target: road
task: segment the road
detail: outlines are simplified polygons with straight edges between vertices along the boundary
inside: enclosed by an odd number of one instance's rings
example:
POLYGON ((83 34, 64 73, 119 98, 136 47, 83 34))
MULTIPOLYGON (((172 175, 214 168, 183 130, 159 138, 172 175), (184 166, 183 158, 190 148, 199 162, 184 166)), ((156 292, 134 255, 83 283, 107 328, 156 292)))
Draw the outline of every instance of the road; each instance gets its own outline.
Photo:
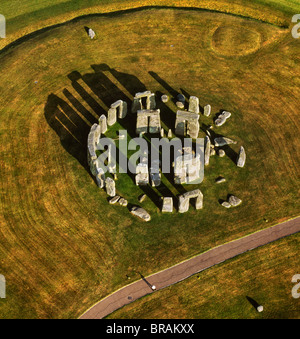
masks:
POLYGON ((216 247, 204 253, 164 270, 126 286, 117 291, 100 301, 79 318, 82 319, 102 319, 116 310, 138 299, 151 293, 155 293, 150 286, 154 286, 159 290, 181 281, 193 275, 245 252, 259 247, 287 236, 300 232, 300 217, 290 220, 247 236, 216 247))

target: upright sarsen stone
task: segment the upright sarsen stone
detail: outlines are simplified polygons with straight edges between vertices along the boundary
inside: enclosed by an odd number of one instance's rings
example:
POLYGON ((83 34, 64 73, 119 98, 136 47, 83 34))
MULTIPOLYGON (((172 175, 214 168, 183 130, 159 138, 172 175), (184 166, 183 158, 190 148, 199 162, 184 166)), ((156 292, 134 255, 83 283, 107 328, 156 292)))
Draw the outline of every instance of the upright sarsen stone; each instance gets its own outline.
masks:
POLYGON ((199 98, 195 96, 191 96, 189 100, 189 112, 195 113, 198 114, 200 113, 199 102, 199 98))
POLYGON ((107 179, 106 177, 105 184, 107 194, 111 197, 114 197, 116 194, 115 182, 112 178, 108 177, 107 179))
POLYGON ((245 150, 243 146, 241 146, 238 157, 237 162, 237 166, 241 168, 243 168, 245 166, 246 158, 246 154, 245 150))
POLYGON ((204 116, 209 117, 211 114, 211 105, 206 105, 204 108, 204 116))

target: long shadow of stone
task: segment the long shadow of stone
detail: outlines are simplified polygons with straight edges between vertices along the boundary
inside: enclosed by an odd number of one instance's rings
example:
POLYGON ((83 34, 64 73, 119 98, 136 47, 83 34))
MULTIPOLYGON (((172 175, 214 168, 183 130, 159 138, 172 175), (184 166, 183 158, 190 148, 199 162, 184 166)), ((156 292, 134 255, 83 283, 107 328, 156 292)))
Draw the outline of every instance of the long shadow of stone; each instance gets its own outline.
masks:
MULTIPOLYGON (((62 145, 66 151, 79 161, 80 164, 89 172, 90 172, 87 162, 87 138, 92 124, 97 123, 97 118, 103 114, 107 115, 107 110, 114 101, 121 99, 130 104, 135 93, 147 90, 145 86, 138 78, 132 75, 116 71, 105 64, 92 65, 94 72, 82 75, 77 70, 67 75, 70 80, 73 94, 68 88, 64 88, 60 97, 54 94, 49 95, 44 111, 46 120, 59 137, 62 145)), ((139 186, 142 190, 153 202, 157 207, 161 208, 161 200, 157 192, 163 191, 166 196, 175 197, 163 182, 159 190, 150 186, 139 186)), ((129 104, 127 117, 117 121, 125 131, 126 129, 131 139, 137 137, 135 129, 136 121, 136 114, 132 114, 130 105, 129 104)), ((166 125, 171 126, 171 115, 175 114, 166 107, 161 106, 162 112, 167 112, 168 117, 166 125)), ((134 174, 129 175, 135 185, 135 178, 134 174)), ((118 158, 116 159, 119 164, 119 152, 117 152, 118 158)), ((126 156, 121 154, 122 157, 126 156)))

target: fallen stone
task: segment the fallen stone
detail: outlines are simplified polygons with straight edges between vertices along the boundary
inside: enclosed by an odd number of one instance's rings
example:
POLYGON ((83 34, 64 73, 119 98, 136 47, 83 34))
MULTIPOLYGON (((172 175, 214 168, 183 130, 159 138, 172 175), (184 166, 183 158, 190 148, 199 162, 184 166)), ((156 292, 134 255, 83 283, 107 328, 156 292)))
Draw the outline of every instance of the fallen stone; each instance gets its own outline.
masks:
POLYGON ((112 178, 108 177, 109 178, 106 178, 105 182, 106 190, 107 194, 111 197, 115 197, 116 195, 115 182, 112 178))
POLYGON ((177 107, 181 109, 185 109, 183 108, 185 107, 183 102, 179 101, 177 101, 176 104, 177 107))
POLYGON ((231 144, 236 144, 237 142, 225 137, 219 137, 214 139, 214 143, 216 147, 221 147, 231 144))
POLYGON ((211 142, 209 137, 207 135, 205 138, 205 166, 208 166, 209 164, 211 152, 211 142))
POLYGON ((113 205, 117 203, 119 201, 120 197, 121 196, 117 196, 113 197, 113 198, 109 200, 109 204, 113 205))
POLYGON ((140 207, 136 206, 135 206, 131 209, 130 213, 138 217, 147 222, 151 220, 151 217, 149 213, 144 209, 140 207))
POLYGON ((226 208, 231 208, 231 204, 228 202, 224 201, 221 205, 226 208))
POLYGON ((237 197, 233 195, 231 195, 228 200, 229 204, 234 207, 239 206, 242 202, 242 200, 237 197))
POLYGON ((215 125, 219 127, 223 125, 224 125, 228 118, 230 118, 231 114, 230 112, 224 111, 223 111, 218 117, 215 122, 215 125))
POLYGON ((220 177, 216 179, 216 183, 219 184, 226 182, 226 179, 224 177, 220 177))
POLYGON ((246 158, 246 154, 245 150, 243 146, 241 146, 238 157, 237 162, 237 166, 241 168, 243 168, 245 166, 246 158))
POLYGON ((128 205, 128 201, 126 199, 122 198, 119 200, 119 204, 124 207, 126 207, 128 205))
POLYGON ((147 197, 147 196, 148 195, 144 194, 140 196, 138 200, 139 200, 140 203, 144 202, 147 197))
POLYGON ((215 149, 211 146, 210 151, 210 156, 212 156, 216 155, 216 153, 215 149))

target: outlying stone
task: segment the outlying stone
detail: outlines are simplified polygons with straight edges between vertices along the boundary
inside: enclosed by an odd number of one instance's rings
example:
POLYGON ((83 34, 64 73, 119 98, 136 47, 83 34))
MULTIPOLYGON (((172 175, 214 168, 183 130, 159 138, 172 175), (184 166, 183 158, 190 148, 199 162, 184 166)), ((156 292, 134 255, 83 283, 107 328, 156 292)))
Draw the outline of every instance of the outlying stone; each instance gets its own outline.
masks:
POLYGON ((130 213, 138 217, 147 222, 151 220, 151 217, 149 213, 144 209, 140 207, 136 206, 135 206, 131 209, 130 213))
POLYGON ((229 202, 231 206, 235 207, 240 205, 242 202, 242 200, 237 197, 233 195, 231 195, 228 200, 228 202, 229 202))
POLYGON ((216 147, 221 147, 231 144, 236 144, 237 142, 225 137, 218 137, 214 139, 214 143, 216 147))
POLYGON ((96 35, 96 34, 90 27, 88 30, 88 34, 91 39, 94 39, 96 35))
POLYGON ((245 166, 246 158, 246 154, 245 150, 243 146, 241 146, 238 157, 237 162, 237 166, 243 168, 245 166))
POLYGON ((231 204, 229 202, 225 201, 222 203, 223 208, 224 207, 227 208, 231 208, 231 204))
POLYGON ((215 125, 219 127, 225 124, 226 120, 231 116, 231 113, 226 111, 223 111, 218 117, 215 122, 215 125))

